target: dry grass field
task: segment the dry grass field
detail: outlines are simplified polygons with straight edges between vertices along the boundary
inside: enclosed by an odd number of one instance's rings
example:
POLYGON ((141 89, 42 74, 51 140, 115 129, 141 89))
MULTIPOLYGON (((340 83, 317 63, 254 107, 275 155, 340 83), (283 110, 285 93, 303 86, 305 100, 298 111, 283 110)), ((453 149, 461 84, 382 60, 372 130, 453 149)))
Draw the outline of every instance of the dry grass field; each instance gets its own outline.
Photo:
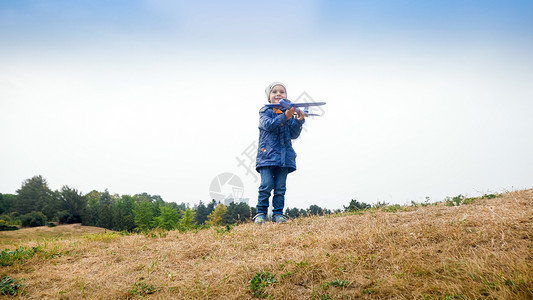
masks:
POLYGON ((4 231, 0 232, 0 246, 5 247, 7 245, 22 245, 30 241, 41 241, 57 239, 63 239, 73 237, 78 237, 81 235, 93 233, 103 232, 106 230, 98 227, 82 226, 79 224, 72 224, 70 225, 64 225, 53 227, 44 227, 25 228, 14 231, 4 231))
POLYGON ((38 245, 32 254, 10 265, 0 266, 0 275, 20 280, 22 292, 14 297, 26 299, 172 299, 379 299, 533 299, 533 190, 505 193, 501 198, 475 200, 472 204, 456 206, 435 205, 402 207, 396 211, 368 210, 362 213, 294 219, 285 224, 258 226, 250 223, 228 228, 223 227, 183 233, 175 231, 149 234, 122 235, 108 231, 36 241, 4 244, 4 249, 27 251, 38 245))

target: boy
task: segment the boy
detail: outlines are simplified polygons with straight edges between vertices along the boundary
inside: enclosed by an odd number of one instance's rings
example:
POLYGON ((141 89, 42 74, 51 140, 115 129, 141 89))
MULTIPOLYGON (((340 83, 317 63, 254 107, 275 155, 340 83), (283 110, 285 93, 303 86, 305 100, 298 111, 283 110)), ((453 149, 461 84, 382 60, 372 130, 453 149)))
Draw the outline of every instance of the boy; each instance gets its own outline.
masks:
MULTIPOLYGON (((272 222, 276 223, 282 223, 287 222, 287 217, 283 215, 286 186, 286 179, 288 174, 296 170, 296 154, 292 146, 291 139, 296 139, 300 134, 305 121, 303 111, 300 110, 296 118, 293 116, 295 112, 295 108, 288 109, 263 107, 259 112, 260 116, 259 125, 260 134, 258 151, 256 161, 256 170, 261 174, 261 183, 259 187, 259 191, 257 207, 257 213, 253 220, 257 224, 264 224, 266 221, 271 191, 274 190, 274 194, 272 202, 273 208, 272 222)), ((286 99, 286 88, 284 84, 280 82, 273 82, 265 90, 269 103, 276 104, 282 99, 286 99)))

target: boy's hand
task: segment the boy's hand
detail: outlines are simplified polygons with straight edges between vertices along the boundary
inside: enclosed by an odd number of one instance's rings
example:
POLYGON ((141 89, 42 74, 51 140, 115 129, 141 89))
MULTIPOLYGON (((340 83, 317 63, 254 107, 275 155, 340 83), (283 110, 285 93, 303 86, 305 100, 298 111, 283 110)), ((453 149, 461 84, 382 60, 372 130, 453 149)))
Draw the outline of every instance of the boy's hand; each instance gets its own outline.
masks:
POLYGON ((297 115, 297 120, 301 121, 305 118, 305 114, 303 110, 299 110, 299 111, 297 115))
POLYGON ((286 110, 285 114, 286 120, 289 120, 294 114, 296 109, 297 108, 293 107, 291 108, 287 110, 286 110))

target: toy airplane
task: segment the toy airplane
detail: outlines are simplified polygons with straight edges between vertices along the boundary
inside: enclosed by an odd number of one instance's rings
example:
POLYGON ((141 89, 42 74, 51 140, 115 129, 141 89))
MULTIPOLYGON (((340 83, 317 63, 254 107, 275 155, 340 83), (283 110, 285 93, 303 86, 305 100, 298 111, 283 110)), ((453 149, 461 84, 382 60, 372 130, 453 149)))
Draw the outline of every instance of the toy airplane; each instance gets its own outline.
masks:
POLYGON ((291 109, 289 108, 295 107, 296 109, 296 114, 300 111, 299 107, 304 107, 304 114, 306 117, 309 116, 319 116, 321 115, 309 113, 309 107, 312 106, 321 106, 326 104, 326 102, 319 102, 299 103, 295 103, 287 102, 286 99, 281 99, 279 103, 277 104, 268 104, 264 105, 267 107, 291 109))

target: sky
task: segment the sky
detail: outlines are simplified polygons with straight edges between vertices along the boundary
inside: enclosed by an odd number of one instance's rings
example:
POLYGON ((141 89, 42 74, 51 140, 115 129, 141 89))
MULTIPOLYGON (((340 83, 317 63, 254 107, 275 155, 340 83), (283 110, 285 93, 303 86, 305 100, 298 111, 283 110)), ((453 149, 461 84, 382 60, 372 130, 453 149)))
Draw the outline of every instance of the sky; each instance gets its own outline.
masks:
POLYGON ((265 87, 275 80, 287 85, 287 98, 295 101, 325 101, 320 117, 308 118, 301 136, 292 142, 297 155, 297 170, 288 176, 285 207, 306 208, 313 204, 332 209, 346 207, 352 199, 367 203, 386 202, 392 204, 441 200, 461 194, 472 197, 533 187, 533 55, 533 1, 305 1, 212 1, 128 0, 118 1, 0 0, 0 193, 15 194, 25 180, 41 174, 54 191, 66 185, 84 193, 95 190, 124 195, 147 193, 160 196, 167 202, 188 203, 209 202, 218 186, 222 187, 218 194, 243 196, 255 207, 259 182, 255 166, 259 110, 266 102, 265 87))

